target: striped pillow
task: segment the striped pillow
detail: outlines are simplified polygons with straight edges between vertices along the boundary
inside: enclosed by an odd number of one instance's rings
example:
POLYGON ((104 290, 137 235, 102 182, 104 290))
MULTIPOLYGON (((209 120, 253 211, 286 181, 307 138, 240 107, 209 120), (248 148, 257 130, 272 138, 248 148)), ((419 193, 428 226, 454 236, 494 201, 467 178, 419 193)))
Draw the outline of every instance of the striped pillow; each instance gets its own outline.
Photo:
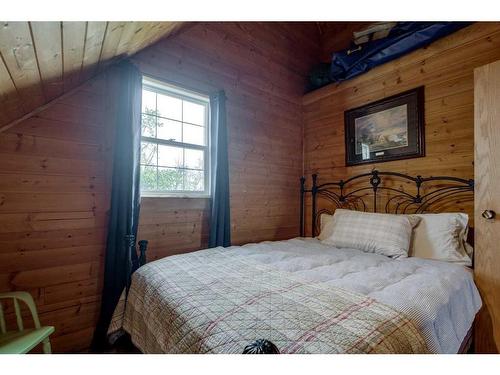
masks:
POLYGON ((411 241, 413 228, 419 223, 420 218, 416 216, 386 214, 361 212, 342 209, 337 209, 335 212, 331 230, 331 235, 322 241, 322 243, 334 246, 340 248, 352 248, 364 251, 383 255, 394 258, 403 257, 407 257, 411 241))

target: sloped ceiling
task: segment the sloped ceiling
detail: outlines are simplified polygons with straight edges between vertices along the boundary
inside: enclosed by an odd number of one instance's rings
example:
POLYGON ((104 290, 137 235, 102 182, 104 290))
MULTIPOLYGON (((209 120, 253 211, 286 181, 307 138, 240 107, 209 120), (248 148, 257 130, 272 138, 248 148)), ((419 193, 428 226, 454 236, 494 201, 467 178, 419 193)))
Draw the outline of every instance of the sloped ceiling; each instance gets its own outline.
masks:
POLYGON ((111 63, 122 57, 130 55, 179 30, 183 23, 179 22, 85 22, 1 22, 0 27, 0 126, 17 119, 93 77, 111 63))

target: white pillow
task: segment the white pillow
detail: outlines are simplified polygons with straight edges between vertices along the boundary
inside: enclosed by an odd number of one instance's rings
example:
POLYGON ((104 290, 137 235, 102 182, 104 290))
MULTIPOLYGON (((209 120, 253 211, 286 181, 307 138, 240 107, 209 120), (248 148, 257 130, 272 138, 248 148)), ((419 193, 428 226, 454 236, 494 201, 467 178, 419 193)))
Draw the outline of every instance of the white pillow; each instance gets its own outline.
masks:
POLYGON ((399 215, 361 212, 341 209, 337 209, 334 214, 332 226, 331 230, 332 234, 321 242, 326 244, 341 248, 353 248, 367 252, 371 252, 395 258, 402 257, 407 257, 413 229, 421 219, 415 216, 399 215))
POLYGON ((333 223, 333 215, 332 215, 324 213, 320 215, 320 234, 316 237, 321 241, 326 239, 332 235, 333 223))
POLYGON ((410 249, 410 255, 415 257, 445 261, 470 266, 472 265, 472 247, 466 243, 468 230, 468 215, 463 213, 442 213, 438 214, 417 214, 408 216, 418 217, 421 219, 420 223, 416 226, 410 249))

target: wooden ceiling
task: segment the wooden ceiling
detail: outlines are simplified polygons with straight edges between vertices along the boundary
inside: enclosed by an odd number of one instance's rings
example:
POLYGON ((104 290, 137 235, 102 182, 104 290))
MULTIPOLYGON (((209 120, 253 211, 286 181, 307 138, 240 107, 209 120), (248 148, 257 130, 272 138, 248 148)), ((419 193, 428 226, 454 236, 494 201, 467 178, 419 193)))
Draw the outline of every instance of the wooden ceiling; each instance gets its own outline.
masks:
POLYGON ((0 127, 24 115, 68 91, 94 76, 111 63, 122 57, 130 55, 154 43, 158 40, 175 32, 182 26, 182 22, 85 22, 1 22, 0 27, 0 127))

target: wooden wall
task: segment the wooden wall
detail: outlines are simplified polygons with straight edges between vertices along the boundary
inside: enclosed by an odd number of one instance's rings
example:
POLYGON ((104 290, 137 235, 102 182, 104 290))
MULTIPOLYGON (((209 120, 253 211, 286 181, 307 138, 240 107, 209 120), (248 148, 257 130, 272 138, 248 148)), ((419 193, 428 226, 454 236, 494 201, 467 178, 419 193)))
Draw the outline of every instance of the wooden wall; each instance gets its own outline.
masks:
MULTIPOLYGON (((210 92, 222 89, 226 90, 229 141, 230 187, 233 244, 239 244, 256 241, 285 239, 298 235, 298 180, 302 171, 302 140, 301 101, 309 68, 317 61, 319 50, 316 25, 312 23, 206 23, 193 26, 174 38, 169 38, 138 54, 134 59, 144 73, 189 88, 210 92)), ((139 236, 151 240, 150 256, 154 258, 207 246, 209 202, 203 200, 147 198, 143 200, 139 236)))
POLYGON ((319 22, 320 38, 320 48, 321 46, 320 58, 322 62, 330 62, 333 51, 334 52, 340 51, 344 49, 349 48, 353 40, 353 32, 362 30, 374 22, 319 22))
MULTIPOLYGON (((79 89, 77 93, 0 135, 0 291, 29 290, 36 299, 42 323, 57 327, 52 341, 54 352, 73 352, 88 349, 99 310, 110 186, 111 138, 112 128, 106 98, 113 97, 113 82, 101 78, 79 89)), ((301 101, 307 73, 319 53, 315 24, 208 23, 189 26, 177 36, 163 41, 141 52, 135 60, 145 73, 194 89, 210 92, 221 89, 226 90, 228 114, 232 229, 234 243, 288 238, 298 235, 298 179, 302 171, 302 136, 301 101)), ((204 248, 207 244, 209 201, 205 199, 177 199, 143 198, 139 237, 150 240, 149 260, 181 252, 204 248)))
MULTIPOLYGON (((338 179, 351 175, 368 171, 375 167, 380 170, 391 170, 416 175, 449 175, 466 178, 473 178, 474 147, 473 104, 473 69, 477 67, 500 59, 500 23, 476 23, 428 46, 398 59, 376 68, 356 78, 340 84, 333 84, 308 94, 303 97, 304 119, 304 170, 307 177, 312 173, 319 173, 319 180, 338 179), (350 167, 345 167, 344 126, 344 111, 390 96, 425 84, 425 119, 426 157, 420 158, 350 167)), ((467 211, 472 216, 472 205, 467 211)))
POLYGON ((102 270, 110 190, 108 165, 110 147, 108 134, 110 129, 105 119, 105 97, 106 83, 104 77, 82 87, 78 92, 31 118, 0 134, 0 291, 17 290, 28 290, 36 301, 42 324, 55 325, 56 329, 52 342, 54 351, 77 351, 87 347, 93 331, 99 307, 102 284, 102 270))

